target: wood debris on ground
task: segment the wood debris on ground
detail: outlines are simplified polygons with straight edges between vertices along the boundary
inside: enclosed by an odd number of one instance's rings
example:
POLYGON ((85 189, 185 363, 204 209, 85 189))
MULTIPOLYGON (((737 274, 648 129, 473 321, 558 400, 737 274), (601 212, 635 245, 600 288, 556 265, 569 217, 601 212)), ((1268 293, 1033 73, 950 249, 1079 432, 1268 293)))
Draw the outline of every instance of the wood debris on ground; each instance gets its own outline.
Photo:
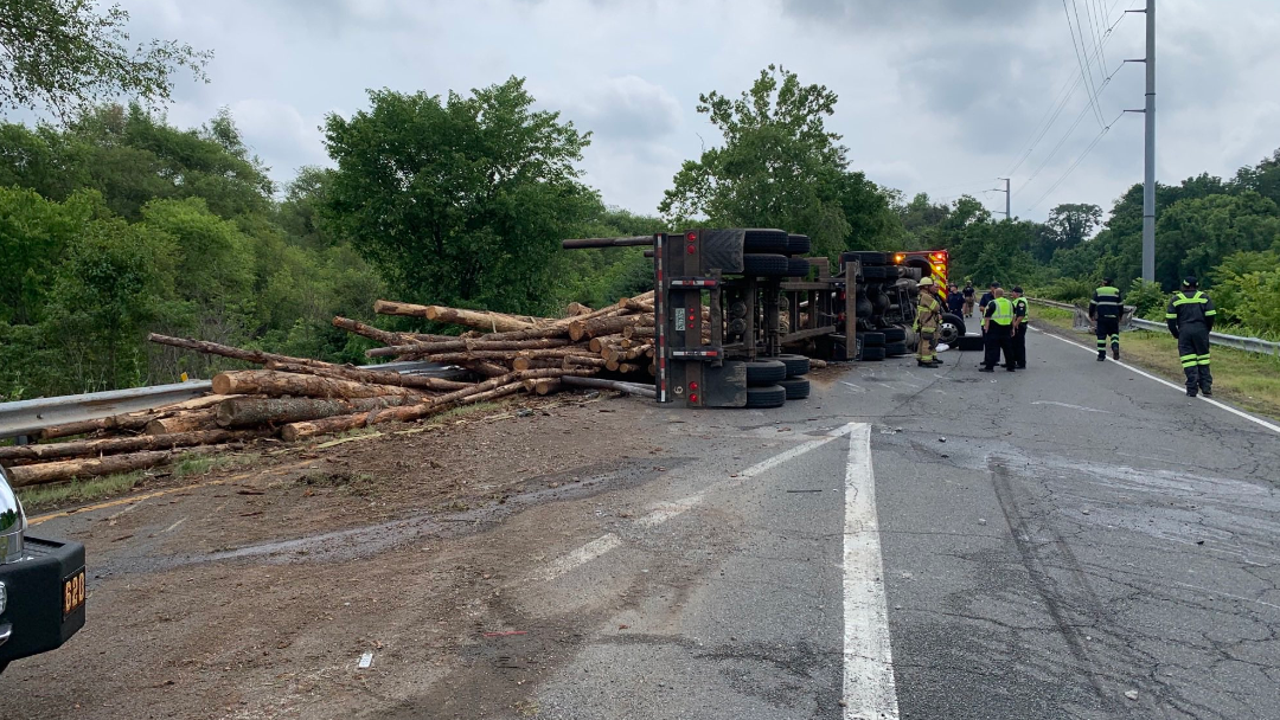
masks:
POLYGON ((461 369, 455 379, 338 364, 227 346, 218 343, 152 334, 150 342, 257 364, 261 369, 226 371, 213 377, 211 394, 165 407, 42 429, 38 441, 66 440, 0 448, 0 460, 15 487, 147 469, 190 453, 207 453, 231 449, 258 438, 275 437, 290 442, 358 429, 381 423, 416 421, 457 407, 523 393, 544 395, 571 387, 605 388, 652 397, 655 370, 653 292, 593 310, 574 302, 565 318, 547 318, 379 300, 374 307, 379 314, 415 317, 466 329, 460 336, 385 331, 344 317, 335 317, 332 325, 381 344, 366 353, 370 358, 429 362, 461 369))

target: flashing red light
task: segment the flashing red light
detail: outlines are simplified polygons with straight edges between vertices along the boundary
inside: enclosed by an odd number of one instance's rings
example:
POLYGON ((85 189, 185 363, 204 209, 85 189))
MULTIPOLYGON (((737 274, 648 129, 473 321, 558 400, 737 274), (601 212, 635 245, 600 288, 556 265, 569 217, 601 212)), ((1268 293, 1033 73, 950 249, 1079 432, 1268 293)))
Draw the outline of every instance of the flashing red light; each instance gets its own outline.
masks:
POLYGON ((689 402, 692 403, 697 403, 698 401, 698 395, 694 394, 690 394, 689 397, 689 402))
POLYGON ((931 255, 936 260, 945 260, 947 256, 945 252, 936 252, 931 255))
POLYGON ((695 241, 697 238, 697 234, 694 232, 689 232, 686 236, 689 241, 695 241))

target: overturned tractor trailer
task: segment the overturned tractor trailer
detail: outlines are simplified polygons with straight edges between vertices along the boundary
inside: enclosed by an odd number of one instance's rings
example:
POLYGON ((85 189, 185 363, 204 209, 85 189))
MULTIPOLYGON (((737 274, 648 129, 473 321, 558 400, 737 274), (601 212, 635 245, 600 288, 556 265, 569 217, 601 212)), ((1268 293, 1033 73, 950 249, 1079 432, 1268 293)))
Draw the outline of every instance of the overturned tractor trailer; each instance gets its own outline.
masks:
MULTIPOLYGON (((826 257, 810 258, 810 238, 776 229, 696 229, 683 232, 621 238, 597 238, 563 241, 565 249, 631 246, 646 247, 654 262, 656 400, 691 407, 774 407, 809 396, 809 358, 873 361, 913 353, 916 282, 933 267, 923 268, 887 253, 846 252, 834 272, 826 257)), ((962 336, 965 328, 959 318, 949 317, 952 330, 962 336)))

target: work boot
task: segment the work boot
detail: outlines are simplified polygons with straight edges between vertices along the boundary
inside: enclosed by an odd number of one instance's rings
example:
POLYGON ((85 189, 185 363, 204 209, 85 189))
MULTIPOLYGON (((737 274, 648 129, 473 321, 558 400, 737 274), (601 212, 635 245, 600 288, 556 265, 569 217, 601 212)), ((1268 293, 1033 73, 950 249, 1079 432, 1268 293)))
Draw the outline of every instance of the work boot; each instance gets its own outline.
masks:
POLYGON ((1099 351, 1098 355, 1097 356, 1097 361, 1105 361, 1106 359, 1106 354, 1104 349, 1103 351, 1099 351))
POLYGON ((1212 397, 1213 393, 1212 392, 1211 386, 1201 386, 1201 393, 1206 397, 1212 397))
POLYGON ((1188 388, 1186 392, 1188 397, 1195 398, 1197 395, 1197 390, 1194 388, 1188 388))
POLYGON ((918 367, 935 368, 939 367, 939 364, 935 361, 927 361, 918 359, 917 363, 918 367))
POLYGON ((1120 350, 1119 345, 1113 345, 1112 348, 1113 357, 1116 361, 1120 359, 1120 350))
POLYGON ((994 367, 984 366, 979 369, 979 372, 990 373, 994 372, 994 367))

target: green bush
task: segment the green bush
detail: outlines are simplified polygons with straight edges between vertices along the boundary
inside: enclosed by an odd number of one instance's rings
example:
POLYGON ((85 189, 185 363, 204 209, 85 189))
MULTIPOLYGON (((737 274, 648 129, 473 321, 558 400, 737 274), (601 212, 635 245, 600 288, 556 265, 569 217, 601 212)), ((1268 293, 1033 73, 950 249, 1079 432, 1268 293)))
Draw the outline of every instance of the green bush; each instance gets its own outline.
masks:
POLYGON ((1135 316, 1152 320, 1163 320, 1169 297, 1163 290, 1159 283, 1146 281, 1140 278, 1135 278, 1131 283, 1129 291, 1123 298, 1126 305, 1136 306, 1135 316))

